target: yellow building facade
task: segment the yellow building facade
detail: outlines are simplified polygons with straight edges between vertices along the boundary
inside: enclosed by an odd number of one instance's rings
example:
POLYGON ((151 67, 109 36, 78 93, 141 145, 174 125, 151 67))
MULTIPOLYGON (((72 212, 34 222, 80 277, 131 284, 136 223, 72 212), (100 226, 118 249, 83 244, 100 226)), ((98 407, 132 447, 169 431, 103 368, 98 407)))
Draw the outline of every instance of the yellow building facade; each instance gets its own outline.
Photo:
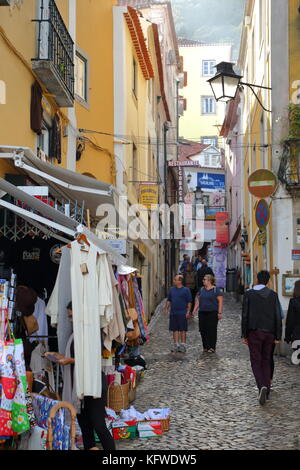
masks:
MULTIPOLYGON (((257 273, 263 269, 273 270, 272 233, 272 200, 268 199, 271 214, 269 223, 265 231, 261 231, 256 224, 255 211, 259 199, 249 193, 248 186, 248 178, 255 171, 263 168, 272 170, 271 133, 271 114, 262 109, 255 96, 248 87, 245 87, 243 95, 244 99, 242 120, 243 138, 243 161, 244 177, 243 186, 244 190, 243 199, 243 219, 242 226, 247 239, 245 256, 246 288, 255 282, 257 273)), ((271 56, 270 52, 271 38, 269 25, 270 5, 269 1, 262 2, 251 0, 246 3, 244 20, 238 65, 245 82, 266 87, 271 87, 271 56)), ((271 109, 271 97, 270 90, 255 88, 256 93, 266 109, 271 109)))
POLYGON ((180 136, 203 143, 218 146, 219 140, 218 135, 225 116, 225 104, 221 102, 216 102, 213 96, 211 88, 207 80, 215 74, 216 70, 215 66, 222 61, 231 62, 232 49, 232 45, 219 43, 213 44, 207 44, 180 38, 179 43, 180 47, 179 50, 184 62, 184 68, 187 73, 187 85, 184 89, 182 94, 186 102, 186 109, 184 115, 180 120, 180 136))
MULTIPOLYGON (((0 145, 29 147, 36 155, 40 147, 47 157, 48 133, 51 128, 53 117, 57 114, 61 129, 61 158, 59 162, 54 158, 49 160, 52 164, 67 168, 82 174, 86 174, 104 182, 115 183, 115 162, 113 152, 113 34, 112 7, 116 2, 112 0, 90 0, 88 9, 84 0, 73 2, 66 0, 29 0, 14 8, 1 6, 0 14, 0 53, 3 64, 0 79, 5 83, 6 93, 6 104, 0 106, 0 145), (74 69, 73 98, 66 108, 63 103, 58 102, 55 91, 49 90, 48 83, 41 78, 31 59, 38 59, 38 39, 43 44, 47 39, 48 32, 44 23, 36 22, 49 11, 53 14, 54 9, 59 26, 67 31, 74 43, 74 69), (37 78, 42 89, 43 95, 42 102, 47 129, 39 136, 31 129, 30 120, 31 87, 37 78), (87 129, 88 133, 81 132, 77 129, 87 129)), ((10 165, 2 160, 0 168, 1 176, 8 172, 14 172, 10 165)))

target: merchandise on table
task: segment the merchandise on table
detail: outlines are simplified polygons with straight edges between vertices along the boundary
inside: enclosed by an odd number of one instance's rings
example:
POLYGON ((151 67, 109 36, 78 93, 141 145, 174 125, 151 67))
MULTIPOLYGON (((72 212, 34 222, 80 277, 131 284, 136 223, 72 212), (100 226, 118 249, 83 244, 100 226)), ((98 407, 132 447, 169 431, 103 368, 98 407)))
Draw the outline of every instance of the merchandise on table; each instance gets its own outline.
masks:
POLYGON ((147 430, 143 431, 139 431, 139 433, 138 433, 140 438, 160 437, 162 437, 163 433, 163 431, 161 430, 147 430))
POLYGON ((118 420, 114 422, 113 421, 112 426, 113 437, 115 440, 124 439, 129 439, 137 437, 137 430, 136 421, 132 421, 118 420))
POLYGON ((149 431, 156 430, 161 430, 161 422, 159 421, 153 421, 151 422, 139 422, 137 425, 138 431, 146 431, 151 430, 149 431))

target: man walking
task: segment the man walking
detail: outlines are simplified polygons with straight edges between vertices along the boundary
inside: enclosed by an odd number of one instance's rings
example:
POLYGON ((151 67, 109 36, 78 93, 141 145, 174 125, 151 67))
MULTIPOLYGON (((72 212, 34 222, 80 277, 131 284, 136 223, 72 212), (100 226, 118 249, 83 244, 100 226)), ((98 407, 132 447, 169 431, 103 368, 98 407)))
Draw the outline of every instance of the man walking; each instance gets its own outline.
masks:
POLYGON ((183 259, 180 263, 178 269, 177 274, 181 274, 182 268, 183 263, 185 263, 188 257, 188 255, 186 254, 183 255, 183 259))
POLYGON ((208 268, 207 259, 208 258, 202 257, 201 260, 202 265, 201 266, 197 271, 197 285, 198 289, 201 289, 203 286, 203 280, 205 276, 206 275, 210 274, 210 275, 214 276, 214 274, 213 270, 209 267, 208 268))
POLYGON ((186 336, 188 328, 187 319, 190 316, 192 303, 192 295, 190 289, 183 286, 183 275, 176 275, 173 282, 174 286, 170 289, 165 310, 166 314, 170 309, 169 326, 169 330, 173 332, 173 338, 174 344, 171 352, 179 352, 186 353, 186 336))
POLYGON ((244 296, 242 312, 242 335, 243 341, 249 348, 251 365, 256 381, 259 392, 259 403, 263 406, 269 397, 271 382, 271 361, 274 343, 276 344, 280 343, 282 334, 282 321, 280 312, 281 308, 278 296, 274 291, 266 287, 270 279, 270 275, 268 271, 260 271, 257 276, 257 284, 254 288, 247 291, 244 296))

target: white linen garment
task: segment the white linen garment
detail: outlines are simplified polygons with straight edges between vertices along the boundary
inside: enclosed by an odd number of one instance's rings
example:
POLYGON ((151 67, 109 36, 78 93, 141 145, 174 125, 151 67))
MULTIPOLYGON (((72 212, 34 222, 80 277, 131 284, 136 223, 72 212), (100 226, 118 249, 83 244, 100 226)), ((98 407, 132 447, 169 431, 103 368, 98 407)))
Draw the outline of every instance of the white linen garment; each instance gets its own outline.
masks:
POLYGON ((51 317, 51 326, 57 326, 58 346, 60 354, 65 354, 66 346, 69 339, 73 331, 72 323, 70 321, 68 317, 66 308, 68 304, 72 299, 71 286, 71 280, 70 269, 71 263, 70 250, 66 245, 60 249, 62 253, 59 268, 55 285, 46 308, 46 314, 51 317))
POLYGON ((36 340, 39 341, 43 341, 47 346, 48 342, 48 338, 47 340, 48 332, 48 327, 47 318, 45 310, 46 310, 46 306, 45 301, 38 297, 36 302, 35 304, 35 308, 33 314, 38 322, 39 328, 37 332, 30 336, 30 340, 28 341, 32 342, 36 340))
POLYGON ((101 327, 106 327, 110 323, 114 316, 112 287, 111 278, 108 261, 107 258, 107 254, 102 254, 98 256, 97 262, 98 284, 99 303, 99 307, 101 327))
POLYGON ((102 394, 101 359, 102 352, 101 347, 100 322, 99 307, 97 260, 97 250, 95 246, 91 244, 88 250, 88 252, 81 250, 81 246, 77 241, 71 242, 71 276, 73 320, 75 362, 75 375, 77 396, 81 399, 85 396, 91 396, 95 398, 100 398, 102 394), (82 275, 81 266, 86 264, 88 272, 82 275))

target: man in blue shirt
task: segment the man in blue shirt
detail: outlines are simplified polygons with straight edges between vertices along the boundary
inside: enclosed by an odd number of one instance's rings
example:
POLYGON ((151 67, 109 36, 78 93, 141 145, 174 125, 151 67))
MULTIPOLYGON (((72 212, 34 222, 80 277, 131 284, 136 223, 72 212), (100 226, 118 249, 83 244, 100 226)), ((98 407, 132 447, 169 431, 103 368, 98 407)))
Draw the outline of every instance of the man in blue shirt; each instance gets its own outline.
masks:
POLYGON ((186 352, 186 335, 188 328, 187 319, 191 316, 192 296, 190 289, 183 286, 183 275, 176 275, 173 282, 174 286, 169 291, 165 312, 167 313, 170 309, 170 315, 169 330, 173 332, 174 346, 173 344, 172 352, 186 352))

